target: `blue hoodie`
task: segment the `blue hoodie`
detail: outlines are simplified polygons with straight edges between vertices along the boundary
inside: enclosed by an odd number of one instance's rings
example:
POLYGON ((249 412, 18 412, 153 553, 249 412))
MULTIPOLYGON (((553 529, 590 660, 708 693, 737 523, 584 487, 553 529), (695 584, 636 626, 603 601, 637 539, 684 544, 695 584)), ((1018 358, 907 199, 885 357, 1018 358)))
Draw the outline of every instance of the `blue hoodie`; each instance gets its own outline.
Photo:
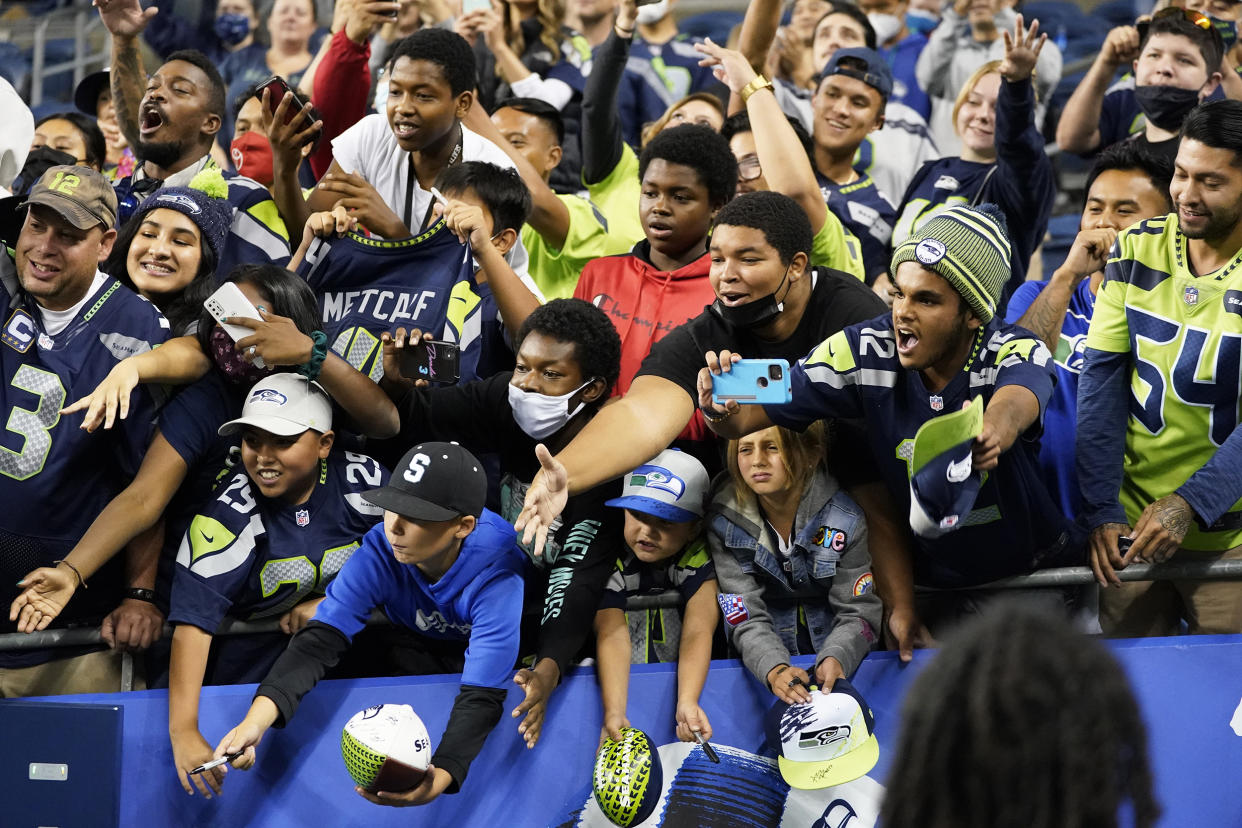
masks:
POLYGON ((461 684, 507 690, 519 651, 519 633, 523 600, 523 576, 528 560, 517 544, 513 527, 497 514, 484 509, 473 532, 465 538, 457 560, 441 578, 431 583, 417 566, 396 562, 382 523, 372 528, 329 586, 325 601, 317 608, 315 620, 334 627, 350 640, 363 628, 373 608, 380 607, 392 622, 433 638, 450 641, 469 641, 461 684))

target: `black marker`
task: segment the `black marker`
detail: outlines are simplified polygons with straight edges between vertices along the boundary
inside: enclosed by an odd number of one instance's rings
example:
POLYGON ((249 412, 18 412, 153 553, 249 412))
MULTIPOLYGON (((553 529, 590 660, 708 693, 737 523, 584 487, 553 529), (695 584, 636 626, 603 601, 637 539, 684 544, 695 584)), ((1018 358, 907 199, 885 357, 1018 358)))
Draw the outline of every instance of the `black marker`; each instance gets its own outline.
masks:
POLYGON ((720 760, 714 749, 709 743, 701 734, 700 730, 692 730, 693 734, 698 742, 702 747, 705 754, 712 763, 716 764, 720 764, 720 760))

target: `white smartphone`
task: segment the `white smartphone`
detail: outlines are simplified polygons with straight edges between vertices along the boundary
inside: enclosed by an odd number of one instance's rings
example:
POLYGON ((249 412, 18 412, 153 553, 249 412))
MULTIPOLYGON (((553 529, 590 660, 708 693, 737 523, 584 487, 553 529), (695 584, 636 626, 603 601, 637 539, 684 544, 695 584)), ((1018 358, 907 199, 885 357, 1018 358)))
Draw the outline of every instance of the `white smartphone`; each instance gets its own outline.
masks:
POLYGON ((475 11, 484 10, 490 10, 492 6, 491 0, 462 0, 462 15, 475 11))
MULTIPOLYGON (((212 316, 230 336, 235 342, 253 333, 251 329, 240 325, 228 324, 223 320, 233 317, 246 317, 254 319, 262 319, 257 309, 242 292, 235 282, 227 282, 204 301, 204 306, 212 316)), ((261 369, 267 367, 261 357, 256 357, 253 361, 254 365, 261 369)))

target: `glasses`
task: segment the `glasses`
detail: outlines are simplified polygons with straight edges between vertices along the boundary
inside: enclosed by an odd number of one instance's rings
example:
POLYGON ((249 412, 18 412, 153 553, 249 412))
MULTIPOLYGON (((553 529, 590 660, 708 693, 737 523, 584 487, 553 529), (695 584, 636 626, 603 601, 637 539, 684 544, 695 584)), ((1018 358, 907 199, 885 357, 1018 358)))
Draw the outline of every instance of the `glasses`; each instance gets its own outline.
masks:
POLYGON ((750 182, 757 179, 762 176, 762 170, 758 159, 756 155, 748 155, 738 161, 738 176, 740 181, 750 182))
POLYGON ((1181 16, 1188 21, 1202 29, 1210 31, 1213 27, 1213 23, 1209 17, 1199 12, 1178 7, 1172 6, 1161 10, 1153 15, 1151 20, 1181 16))

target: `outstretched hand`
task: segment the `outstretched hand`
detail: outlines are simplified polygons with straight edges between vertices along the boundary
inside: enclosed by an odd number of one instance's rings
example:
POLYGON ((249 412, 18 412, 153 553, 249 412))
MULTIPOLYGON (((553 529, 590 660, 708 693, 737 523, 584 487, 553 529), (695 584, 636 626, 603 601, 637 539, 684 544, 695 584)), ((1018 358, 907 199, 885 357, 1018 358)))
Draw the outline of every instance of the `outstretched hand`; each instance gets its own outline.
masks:
POLYGON ((543 443, 536 445, 536 454, 542 466, 527 491, 523 508, 515 522, 515 529, 522 533, 522 544, 529 547, 533 541, 532 554, 537 558, 542 556, 553 521, 559 516, 565 507, 568 497, 568 475, 564 465, 554 457, 543 443))
POLYGON ((695 45, 696 50, 704 55, 698 65, 712 67, 714 76, 728 87, 731 92, 740 94, 741 90, 755 78, 756 74, 753 68, 741 52, 723 47, 706 38, 703 42, 695 45))
POLYGON ((1036 65, 1038 57, 1047 39, 1047 34, 1039 34, 1039 20, 1033 20, 1029 28, 1025 28, 1023 15, 1019 14, 1016 19, 1013 33, 1006 31, 1002 32, 1005 51, 1005 56, 999 68, 1001 76, 1012 83, 1030 78, 1036 65))
POLYGON ((61 416, 72 414, 86 409, 86 413, 80 428, 91 433, 101 426, 110 430, 117 421, 127 419, 132 393, 141 380, 138 370, 131 356, 117 363, 93 391, 60 411, 61 416))
POLYGON ((43 630, 59 615, 76 590, 78 577, 67 567, 41 567, 29 573, 16 584, 24 590, 13 601, 10 608, 10 621, 15 621, 19 632, 28 633, 43 630))

